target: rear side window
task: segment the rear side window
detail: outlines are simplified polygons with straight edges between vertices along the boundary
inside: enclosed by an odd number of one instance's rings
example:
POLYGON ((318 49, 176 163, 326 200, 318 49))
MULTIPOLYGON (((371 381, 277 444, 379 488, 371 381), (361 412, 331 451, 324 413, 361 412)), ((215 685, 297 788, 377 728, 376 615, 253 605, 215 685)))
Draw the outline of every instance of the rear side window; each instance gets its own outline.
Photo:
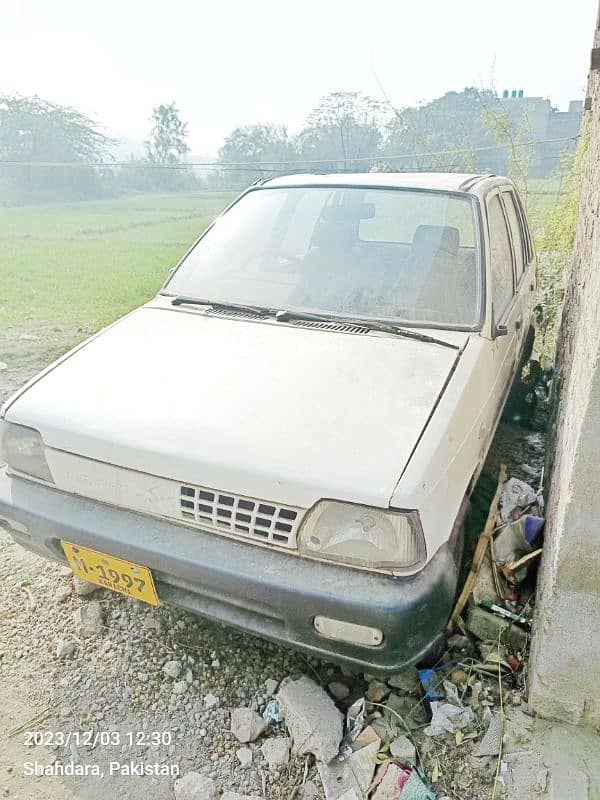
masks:
POLYGON ((514 199, 513 193, 507 191, 502 193, 509 225, 512 237, 515 258, 516 274, 517 283, 524 271, 527 258, 520 220, 514 199))
POLYGON ((500 201, 499 195, 495 195, 487 204, 488 226, 490 246, 490 255, 492 288, 492 298, 495 322, 500 322, 512 299, 514 292, 512 255, 510 241, 504 213, 500 201))

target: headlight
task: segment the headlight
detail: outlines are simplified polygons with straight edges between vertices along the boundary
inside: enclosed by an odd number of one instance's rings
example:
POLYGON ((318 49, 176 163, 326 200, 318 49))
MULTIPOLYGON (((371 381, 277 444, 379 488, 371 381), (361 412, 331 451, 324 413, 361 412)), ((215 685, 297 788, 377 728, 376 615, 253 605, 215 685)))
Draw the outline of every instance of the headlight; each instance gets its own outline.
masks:
POLYGON ((54 482, 46 459, 44 442, 40 433, 36 429, 0 420, 0 460, 5 461, 10 468, 48 482, 54 482))
POLYGON ((304 520, 300 530, 299 547, 300 554, 371 569, 381 569, 397 573, 413 572, 425 562, 426 548, 418 512, 412 511, 385 510, 354 504, 323 500, 315 505, 304 520))

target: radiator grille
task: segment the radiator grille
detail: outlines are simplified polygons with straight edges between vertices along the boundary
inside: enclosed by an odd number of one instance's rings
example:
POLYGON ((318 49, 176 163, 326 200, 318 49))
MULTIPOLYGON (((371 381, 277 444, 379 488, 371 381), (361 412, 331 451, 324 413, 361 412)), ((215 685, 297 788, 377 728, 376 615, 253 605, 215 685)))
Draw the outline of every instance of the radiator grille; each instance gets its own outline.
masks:
POLYGON ((296 548, 297 531, 301 520, 301 509, 280 505, 257 499, 229 494, 206 488, 182 485, 180 491, 180 508, 182 517, 224 533, 289 548, 296 548))

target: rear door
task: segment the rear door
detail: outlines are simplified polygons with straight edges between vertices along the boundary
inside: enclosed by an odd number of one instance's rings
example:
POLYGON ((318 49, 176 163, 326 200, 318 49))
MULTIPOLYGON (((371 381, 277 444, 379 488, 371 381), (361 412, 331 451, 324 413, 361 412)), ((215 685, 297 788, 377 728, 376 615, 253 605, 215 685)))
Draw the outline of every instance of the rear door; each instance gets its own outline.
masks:
POLYGON ((515 315, 514 313, 517 358, 520 357, 529 326, 530 309, 529 307, 532 293, 528 267, 530 258, 529 245, 521 213, 521 209, 513 189, 503 189, 501 194, 511 238, 514 261, 515 275, 515 315))
POLYGON ((492 333, 494 337, 491 349, 496 378, 494 386, 496 417, 499 415, 515 372, 522 332, 522 311, 516 295, 515 256, 506 212, 499 188, 495 189, 486 196, 487 225, 490 250, 490 288, 492 303, 492 333))

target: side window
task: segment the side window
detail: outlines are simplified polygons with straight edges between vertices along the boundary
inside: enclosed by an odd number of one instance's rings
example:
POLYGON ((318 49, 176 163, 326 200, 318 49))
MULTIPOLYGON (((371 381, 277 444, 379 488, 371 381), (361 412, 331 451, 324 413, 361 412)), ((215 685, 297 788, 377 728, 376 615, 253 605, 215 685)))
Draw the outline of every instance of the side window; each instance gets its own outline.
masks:
POLYGON ((499 195, 495 195, 487 204, 488 227, 490 244, 490 254, 492 287, 491 288, 495 322, 500 322, 514 294, 512 257, 510 241, 504 214, 500 200, 499 195))
POLYGON ((519 281, 524 271, 527 258, 520 219, 515 203, 514 194, 509 191, 505 191, 501 194, 504 201, 508 221, 511 232, 515 257, 516 275, 517 282, 519 281))

